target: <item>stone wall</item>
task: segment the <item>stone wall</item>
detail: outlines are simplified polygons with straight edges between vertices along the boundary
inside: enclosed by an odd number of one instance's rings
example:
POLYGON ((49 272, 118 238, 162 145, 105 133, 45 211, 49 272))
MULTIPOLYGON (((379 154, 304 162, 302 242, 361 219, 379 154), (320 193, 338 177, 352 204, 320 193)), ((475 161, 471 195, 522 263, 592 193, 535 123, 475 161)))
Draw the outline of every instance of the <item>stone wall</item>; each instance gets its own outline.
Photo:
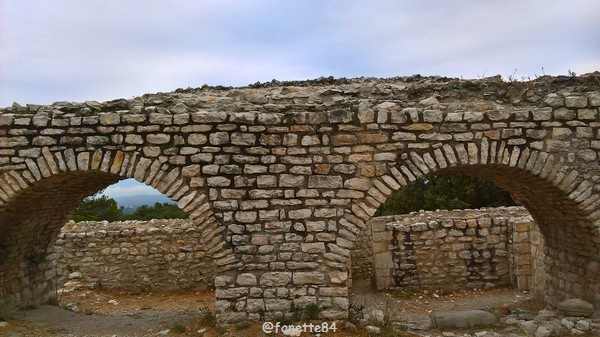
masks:
POLYGON ((530 234, 535 226, 528 212, 522 207, 502 207, 476 210, 463 210, 428 212, 419 212, 403 215, 374 218, 371 222, 373 242, 373 262, 376 287, 380 289, 399 287, 406 288, 426 288, 450 290, 468 287, 478 287, 514 284, 521 289, 531 289, 534 285, 533 274, 534 256, 540 258, 532 253, 530 234))
POLYGON ((53 288, 45 260, 48 248, 80 200, 126 177, 151 185, 174 201, 192 219, 218 270, 215 278, 218 318, 223 321, 264 320, 291 313, 292 304, 317 303, 325 320, 348 317, 347 264, 359 232, 393 192, 430 173, 458 173, 492 180, 532 212, 546 241, 547 301, 553 303, 575 296, 600 305, 600 165, 598 157, 600 150, 600 84, 597 73, 574 77, 542 77, 528 83, 504 82, 499 77, 475 80, 412 76, 386 79, 321 79, 303 82, 274 82, 239 88, 205 87, 104 102, 59 102, 49 105, 16 105, 0 109, 0 303, 41 302, 53 288))
POLYGON ((525 217, 509 219, 509 225, 512 229, 512 236, 509 240, 510 247, 511 283, 520 289, 533 290, 538 297, 542 298, 543 296, 545 281, 544 258, 544 243, 542 235, 536 223, 532 221, 531 217, 527 216, 525 217))
POLYGON ((89 281, 96 282, 101 288, 114 289, 123 289, 131 291, 170 291, 213 288, 215 271, 211 259, 206 256, 206 251, 199 238, 202 234, 190 220, 151 220, 149 221, 99 222, 69 222, 62 228, 54 247, 58 280, 60 285, 67 281, 70 273, 78 272, 89 281))
POLYGON ((373 280, 373 238, 371 229, 373 221, 378 221, 379 217, 378 218, 374 218, 360 231, 351 254, 351 263, 352 279, 357 280, 373 280))

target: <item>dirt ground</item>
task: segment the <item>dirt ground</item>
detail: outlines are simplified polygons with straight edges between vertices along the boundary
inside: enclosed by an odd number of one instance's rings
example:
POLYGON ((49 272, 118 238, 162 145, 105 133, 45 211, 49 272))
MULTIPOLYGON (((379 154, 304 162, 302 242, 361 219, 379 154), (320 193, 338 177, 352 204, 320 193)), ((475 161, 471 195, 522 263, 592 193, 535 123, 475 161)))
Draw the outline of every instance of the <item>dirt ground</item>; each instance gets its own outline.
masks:
MULTIPOLYGON (((122 292, 94 290, 81 290, 64 294, 60 301, 60 306, 45 305, 23 308, 5 316, 9 317, 6 327, 0 327, 0 336, 13 337, 28 337, 65 336, 73 337, 94 336, 122 337, 127 336, 223 336, 250 337, 269 336, 262 331, 260 323, 219 326, 214 323, 214 292, 162 293, 130 294, 122 292), (75 303, 77 312, 67 309, 72 308, 75 303)), ((512 289, 501 289, 460 291, 448 294, 438 294, 431 292, 382 292, 374 293, 366 283, 355 283, 351 297, 351 312, 359 312, 365 307, 381 309, 385 314, 386 320, 391 319, 401 322, 393 324, 399 332, 388 336, 421 336, 429 328, 429 316, 432 310, 450 310, 496 308, 501 311, 507 306, 520 306, 535 311, 543 308, 539 303, 532 301, 529 295, 512 289), (415 333, 406 332, 407 328, 415 333)), ((340 322, 336 325, 338 332, 321 335, 324 336, 365 337, 370 335, 360 325, 359 318, 356 314, 349 317, 355 324, 340 322)), ((442 333, 429 330, 427 334, 434 336, 442 333)), ((316 336, 316 334, 304 334, 301 336, 316 336)))

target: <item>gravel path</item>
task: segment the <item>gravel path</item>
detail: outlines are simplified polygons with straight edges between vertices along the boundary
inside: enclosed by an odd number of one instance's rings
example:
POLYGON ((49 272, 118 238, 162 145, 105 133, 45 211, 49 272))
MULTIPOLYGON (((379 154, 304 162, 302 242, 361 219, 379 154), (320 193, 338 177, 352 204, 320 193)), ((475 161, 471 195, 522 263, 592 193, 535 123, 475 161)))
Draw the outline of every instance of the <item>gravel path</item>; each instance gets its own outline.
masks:
MULTIPOLYGON (((60 307, 44 305, 34 309, 18 311, 14 314, 6 327, 0 329, 0 336, 13 337, 40 337, 129 336, 134 337, 156 336, 177 324, 187 327, 187 333, 177 334, 171 332, 169 336, 201 336, 196 331, 203 328, 200 317, 201 310, 208 308, 214 311, 214 292, 204 292, 168 294, 141 294, 135 295, 95 290, 85 290, 65 295, 61 302, 63 307, 70 303, 77 304, 78 313, 60 307)), ((400 292, 373 292, 367 282, 354 282, 351 295, 352 309, 368 307, 383 310, 387 318, 401 323, 420 335, 440 336, 440 331, 430 330, 429 315, 433 310, 497 309, 500 313, 506 306, 525 307, 533 311, 541 309, 540 305, 530 299, 530 295, 508 288, 499 289, 459 291, 449 294, 437 294, 433 292, 406 293, 400 292)), ((242 330, 237 330, 235 326, 226 327, 227 332, 218 334, 215 327, 208 327, 204 336, 221 336, 252 337, 268 336, 261 332, 260 323, 256 323, 242 330)), ((364 337, 369 336, 361 329, 351 329, 335 335, 347 337, 364 337)), ((416 336, 411 333, 404 336, 416 336)))

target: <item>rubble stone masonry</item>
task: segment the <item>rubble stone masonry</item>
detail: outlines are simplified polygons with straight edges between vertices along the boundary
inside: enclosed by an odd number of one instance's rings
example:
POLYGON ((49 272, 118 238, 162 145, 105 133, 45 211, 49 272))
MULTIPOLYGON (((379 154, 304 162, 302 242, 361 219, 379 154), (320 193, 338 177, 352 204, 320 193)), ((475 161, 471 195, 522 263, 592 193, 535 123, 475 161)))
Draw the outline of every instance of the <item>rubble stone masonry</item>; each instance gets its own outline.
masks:
POLYGON ((64 284, 72 273, 77 273, 87 281, 104 289, 116 289, 136 292, 147 291, 177 291, 214 288, 215 271, 210 258, 206 256, 206 251, 199 238, 203 234, 198 231, 190 220, 169 219, 165 220, 106 222, 69 222, 62 229, 54 246, 56 269, 59 284, 64 284))
POLYGON ((390 216, 375 218, 370 222, 372 231, 372 265, 377 289, 399 288, 406 289, 426 289, 450 291, 458 289, 513 285, 524 290, 543 289, 543 270, 533 268, 543 262, 543 255, 536 254, 543 243, 535 241, 539 236, 536 225, 527 211, 521 207, 503 207, 474 210, 462 210, 427 212, 417 212, 405 215, 390 216), (536 284, 535 272, 540 275, 536 284))
POLYGON ((81 199, 122 179, 133 178, 156 188, 173 200, 188 214, 215 268, 216 306, 220 321, 265 320, 290 312, 292 304, 318 303, 324 320, 348 317, 348 261, 356 240, 378 208, 392 193, 420 177, 437 172, 454 172, 492 180, 528 209, 544 237, 545 300, 550 304, 575 296, 600 306, 600 165, 597 154, 600 149, 600 83, 598 72, 577 77, 542 77, 526 83, 504 82, 499 77, 471 80, 413 76, 384 79, 363 78, 345 79, 324 78, 299 82, 273 82, 238 88, 205 87, 102 102, 57 102, 50 105, 15 104, 0 110, 0 303, 42 302, 54 289, 55 271, 45 262, 61 228, 81 199))

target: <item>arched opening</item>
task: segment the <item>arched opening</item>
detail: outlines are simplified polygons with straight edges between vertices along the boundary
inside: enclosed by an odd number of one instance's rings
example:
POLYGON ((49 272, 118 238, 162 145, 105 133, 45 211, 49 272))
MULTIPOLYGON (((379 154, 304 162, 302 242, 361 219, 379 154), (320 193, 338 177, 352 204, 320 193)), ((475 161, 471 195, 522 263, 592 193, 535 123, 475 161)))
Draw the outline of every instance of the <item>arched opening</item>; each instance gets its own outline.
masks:
POLYGON ((77 288, 87 288, 99 292, 116 292, 125 294, 154 293, 177 293, 209 290, 214 287, 214 268, 211 257, 207 256, 202 238, 203 233, 199 232, 191 219, 171 200, 150 186, 138 182, 133 179, 126 179, 108 187, 100 193, 87 198, 78 205, 70 221, 62 227, 54 246, 53 252, 55 257, 58 285, 59 290, 57 296, 65 303, 65 293, 70 293, 77 288))
POLYGON ((452 166, 445 162, 438 166, 428 154, 422 157, 413 153, 412 160, 391 168, 389 174, 381 178, 374 187, 377 191, 370 193, 363 204, 359 204, 352 210, 362 219, 368 220, 393 191, 406 186, 420 177, 430 173, 457 173, 489 180, 510 193, 513 199, 527 209, 538 226, 545 243, 543 268, 546 277, 539 293, 545 302, 552 305, 569 298, 581 298, 593 303, 598 304, 597 294, 599 282, 597 274, 598 254, 592 215, 598 198, 593 192, 590 184, 576 172, 568 169, 562 159, 556 160, 549 154, 535 152, 519 157, 520 151, 516 148, 514 157, 506 150, 504 154, 507 160, 494 163, 477 164, 477 160, 469 165, 469 157, 459 164, 455 161, 452 166), (427 159, 427 165, 423 158, 427 159))
MULTIPOLYGON (((597 274, 589 268, 598 257, 597 245, 593 240, 594 223, 589 216, 592 212, 589 206, 597 200, 597 196, 593 193, 590 184, 585 180, 576 182, 577 173, 573 171, 566 172, 554 167, 549 170, 544 170, 541 177, 523 169, 498 164, 490 165, 457 166, 445 171, 456 172, 490 180, 510 193, 514 200, 526 208, 538 226, 544 242, 544 273, 548 276, 538 294, 543 296, 545 302, 554 305, 563 300, 578 297, 597 303, 596 291, 599 284, 597 274)), ((549 167, 552 161, 548 159, 549 167)))
POLYGON ((80 201, 99 190, 118 181, 120 177, 101 172, 70 172, 51 176, 33 184, 13 197, 5 206, 0 209, 0 221, 2 234, 0 238, 0 249, 3 253, 1 270, 2 290, 2 297, 7 303, 42 302, 49 297, 54 286, 55 275, 48 259, 48 252, 62 227, 69 219, 72 212, 80 201))
MULTIPOLYGON (((539 229, 538 239, 543 238, 543 257, 533 256, 536 252, 529 249, 530 259, 537 258, 537 268, 541 269, 541 280, 534 275, 527 282, 539 283, 539 288, 533 289, 540 300, 538 310, 547 305, 554 308, 560 302, 572 298, 580 298, 597 306, 599 302, 597 294, 600 281, 598 277, 598 254, 595 217, 598 198, 588 177, 570 168, 563 158, 536 151, 514 147, 503 151, 495 158, 488 157, 487 147, 479 152, 476 146, 467 154, 464 147, 457 146, 456 152, 449 146, 443 150, 422 154, 411 153, 404 156, 401 162, 389 165, 386 173, 374 180, 364 199, 354 202, 352 213, 346 214, 345 219, 356 228, 376 231, 372 220, 378 209, 395 191, 405 188, 418 179, 429 174, 449 173, 470 176, 490 181, 509 193, 516 202, 526 208, 539 229)), ((409 243, 395 251, 373 258, 374 264, 391 262, 402 274, 404 285, 419 285, 411 271, 415 270, 413 257, 423 258, 410 249, 417 240, 421 244, 427 240, 445 239, 458 221, 448 211, 437 219, 426 212, 418 212, 410 225, 403 224, 387 229, 394 233, 387 238, 389 246, 377 248, 373 242, 374 255, 404 240, 409 243), (423 233, 432 235, 424 238, 423 233)), ((456 246, 447 249, 429 250, 428 258, 435 260, 446 254, 453 254, 459 259, 464 258, 465 269, 457 268, 459 273, 465 273, 469 282, 471 262, 475 262, 493 272, 512 264, 517 270, 524 259, 505 262, 493 261, 495 252, 491 249, 483 249, 477 252, 477 247, 501 244, 502 233, 500 228, 505 225, 492 218, 472 221, 459 220, 461 230, 485 230, 485 234, 497 234, 493 241, 479 238, 468 239, 460 232, 451 239, 456 246)), ((420 293, 418 302, 421 307, 435 310, 434 300, 430 288, 428 293, 420 293)), ((514 237, 521 235, 530 235, 530 223, 516 221, 512 223, 514 237), (525 229, 527 233, 514 233, 525 229)), ((438 272, 448 265, 440 266, 429 260, 428 271, 438 272)), ((458 307, 437 307, 437 310, 456 310, 458 307)), ((402 298, 404 308, 411 307, 410 301, 402 298)), ((400 317, 406 314, 402 309, 396 313, 400 317)), ((484 278, 477 286, 486 286, 484 278)), ((480 306, 471 309, 482 309, 490 307, 480 306)), ((485 300, 489 306, 497 303, 485 300)), ((372 233, 374 240, 380 233, 372 233)), ((489 275, 491 281, 498 275, 489 275)), ((383 311, 388 313, 389 309, 384 306, 383 311)), ((425 320, 429 321, 428 315, 424 313, 425 320)), ((479 297, 478 292, 470 295, 479 297)))
MULTIPOLYGON (((219 243, 214 237, 214 219, 206 202, 206 197, 199 190, 190 188, 185 182, 179 169, 170 169, 164 165, 150 165, 150 160, 142 162, 143 158, 136 163, 135 156, 124 161, 122 153, 112 162, 107 159, 103 165, 90 170, 88 166, 69 170, 52 165, 54 173, 50 171, 46 162, 30 165, 30 170, 21 173, 15 172, 1 176, 3 204, 0 208, 0 251, 2 255, 0 270, 0 297, 3 304, 32 304, 44 302, 55 293, 57 276, 54 264, 56 256, 52 249, 62 227, 70 218, 78 203, 87 197, 125 178, 132 177, 139 181, 157 188, 161 192, 174 201, 189 217, 207 256, 219 249, 219 243)), ((56 154, 59 162, 63 163, 61 154, 56 154)), ((111 158, 109 151, 104 158, 111 158)))
MULTIPOLYGON (((437 173, 423 176, 391 194, 379 208, 359 237, 352 253, 352 268, 353 282, 360 283, 363 288, 366 282, 379 289, 390 286, 399 287, 424 287, 438 285, 447 286, 448 281, 465 278, 456 268, 450 274, 448 262, 461 264, 461 259, 451 253, 459 247, 462 241, 468 250, 473 248, 472 240, 486 240, 488 235, 492 235, 491 242, 486 245, 478 245, 480 250, 496 246, 504 250, 498 253, 506 257, 499 260, 508 261, 507 247, 498 246, 498 240, 507 241, 512 239, 512 235, 507 235, 508 221, 527 215, 526 210, 493 210, 488 208, 517 206, 508 193, 490 181, 454 173, 437 173), (395 262, 404 266, 412 266, 413 270, 404 272, 396 270, 397 278, 377 279, 382 270, 375 268, 373 258, 376 254, 402 250, 403 258, 397 256, 395 262), (401 280, 404 274, 419 274, 419 279, 401 280), (494 220, 501 223, 502 227, 495 226, 490 230, 494 220), (425 261, 418 261, 414 253, 420 254, 425 261), (417 265, 424 269, 417 273, 417 265), (483 224, 478 226, 477 220, 483 224), (434 256, 438 251, 440 256, 434 256), (434 274, 429 274, 431 268, 434 274), (443 279, 447 273, 448 279, 443 279)), ((466 279, 463 284, 455 283, 452 287, 466 287, 467 283, 466 279)), ((508 283, 508 276, 505 272, 503 283, 508 283)), ((486 256, 490 256, 490 252, 486 250, 486 256)), ((503 269, 508 270, 504 262, 503 269)))
MULTIPOLYGON (((543 263, 543 243, 538 227, 524 207, 518 206, 508 193, 490 181, 454 173, 437 173, 426 175, 397 190, 383 203, 358 240, 357 246, 353 251, 353 275, 371 277, 367 282, 377 289, 392 289, 411 292, 424 291, 452 292, 457 290, 491 288, 512 286, 516 289, 530 291, 541 285, 544 271, 538 269, 543 263)), ((365 280, 355 279, 357 283, 364 287, 365 280)))

